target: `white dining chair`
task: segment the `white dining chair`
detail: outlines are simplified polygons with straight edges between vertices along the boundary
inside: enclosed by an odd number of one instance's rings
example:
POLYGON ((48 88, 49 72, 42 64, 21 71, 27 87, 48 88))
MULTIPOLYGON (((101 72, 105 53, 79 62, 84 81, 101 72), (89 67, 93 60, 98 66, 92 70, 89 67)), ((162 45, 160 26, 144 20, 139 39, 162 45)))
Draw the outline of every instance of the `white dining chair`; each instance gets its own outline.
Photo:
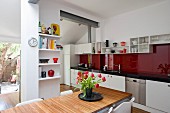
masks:
POLYGON ((66 90, 68 91, 64 91, 59 94, 62 96, 72 94, 73 94, 73 91, 71 90, 66 90))
POLYGON ((19 106, 26 105, 24 104, 29 104, 35 102, 42 101, 44 99, 38 98, 36 99, 35 99, 27 101, 22 102, 17 104, 16 107, 19 106))
POLYGON ((124 102, 119 105, 115 108, 113 110, 113 107, 110 108, 108 113, 131 113, 132 108, 131 110, 132 106, 133 101, 134 103, 135 98, 134 97, 128 102, 124 102))

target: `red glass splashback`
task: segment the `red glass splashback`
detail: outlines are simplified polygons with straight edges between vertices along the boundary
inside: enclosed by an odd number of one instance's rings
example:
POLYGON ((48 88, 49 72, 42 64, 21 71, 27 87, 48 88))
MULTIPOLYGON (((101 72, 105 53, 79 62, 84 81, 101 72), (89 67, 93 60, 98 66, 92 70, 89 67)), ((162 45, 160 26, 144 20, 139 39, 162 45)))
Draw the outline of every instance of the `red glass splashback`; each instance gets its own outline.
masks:
MULTIPOLYGON (((116 64, 121 64, 121 71, 125 72, 134 73, 142 73, 159 74, 165 74, 170 73, 170 45, 154 45, 153 48, 153 53, 133 54, 114 54, 112 57, 111 55, 109 56, 114 58, 112 59, 108 58, 110 62, 109 61, 109 66, 111 61, 112 63, 118 65, 116 64)), ((92 68, 97 69, 101 69, 101 67, 105 65, 105 55, 92 55, 92 63, 94 67, 92 68)), ((87 63, 87 55, 80 55, 80 63, 87 63)), ((117 67, 115 66, 113 66, 116 71, 117 69, 117 67)))

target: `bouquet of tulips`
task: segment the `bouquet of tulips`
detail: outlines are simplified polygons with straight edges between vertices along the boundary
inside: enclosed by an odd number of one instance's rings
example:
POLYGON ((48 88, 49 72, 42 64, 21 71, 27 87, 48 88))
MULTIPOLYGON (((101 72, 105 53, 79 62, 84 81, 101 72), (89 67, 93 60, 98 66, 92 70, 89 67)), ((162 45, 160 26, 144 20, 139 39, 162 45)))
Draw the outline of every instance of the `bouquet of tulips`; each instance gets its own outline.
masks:
POLYGON ((87 89, 88 91, 90 89, 92 93, 92 89, 95 88, 99 88, 99 83, 107 81, 106 80, 106 79, 104 76, 103 78, 101 74, 98 74, 96 77, 92 72, 90 76, 88 71, 83 72, 79 71, 77 76, 77 80, 76 83, 78 87, 76 88, 80 88, 81 91, 83 91, 85 97, 87 93, 87 89))

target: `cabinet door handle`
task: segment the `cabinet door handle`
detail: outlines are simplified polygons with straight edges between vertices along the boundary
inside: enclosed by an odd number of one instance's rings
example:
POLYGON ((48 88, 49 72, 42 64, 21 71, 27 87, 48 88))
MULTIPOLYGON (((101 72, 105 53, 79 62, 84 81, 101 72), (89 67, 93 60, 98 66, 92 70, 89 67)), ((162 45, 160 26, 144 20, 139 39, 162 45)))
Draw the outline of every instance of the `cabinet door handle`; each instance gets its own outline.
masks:
POLYGON ((137 80, 133 80, 133 82, 137 82, 137 80))

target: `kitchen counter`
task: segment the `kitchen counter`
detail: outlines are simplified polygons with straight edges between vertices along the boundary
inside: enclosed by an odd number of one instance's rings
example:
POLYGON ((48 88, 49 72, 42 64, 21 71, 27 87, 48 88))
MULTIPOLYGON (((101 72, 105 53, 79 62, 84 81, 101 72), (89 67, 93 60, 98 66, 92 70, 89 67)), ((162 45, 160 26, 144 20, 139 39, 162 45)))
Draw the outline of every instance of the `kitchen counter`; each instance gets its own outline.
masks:
POLYGON ((107 74, 121 76, 129 77, 134 78, 142 79, 146 80, 150 80, 164 82, 170 83, 170 77, 163 75, 154 74, 144 73, 134 73, 124 72, 120 72, 120 73, 116 71, 106 71, 91 69, 79 67, 71 67, 71 69, 79 70, 84 71, 94 72, 99 73, 107 74))

